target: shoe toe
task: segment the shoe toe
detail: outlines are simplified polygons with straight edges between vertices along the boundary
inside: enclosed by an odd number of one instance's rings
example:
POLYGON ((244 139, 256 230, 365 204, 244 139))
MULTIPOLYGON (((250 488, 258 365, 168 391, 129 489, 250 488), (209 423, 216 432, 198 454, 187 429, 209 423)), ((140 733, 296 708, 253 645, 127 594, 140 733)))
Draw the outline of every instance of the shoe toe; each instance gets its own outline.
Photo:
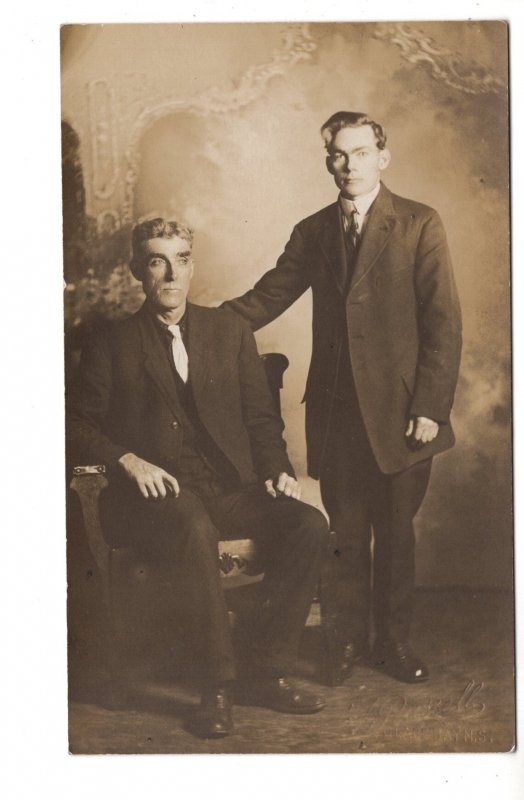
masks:
POLYGON ((399 643, 390 643, 375 648, 373 662, 376 668, 394 678, 402 682, 409 683, 420 683, 426 681, 429 676, 429 672, 426 666, 410 649, 407 645, 399 643))
POLYGON ((279 679, 278 683, 270 693, 274 696, 270 701, 273 708, 283 712, 299 714, 306 714, 315 713, 322 710, 326 704, 323 698, 312 693, 295 687, 284 679, 279 679))

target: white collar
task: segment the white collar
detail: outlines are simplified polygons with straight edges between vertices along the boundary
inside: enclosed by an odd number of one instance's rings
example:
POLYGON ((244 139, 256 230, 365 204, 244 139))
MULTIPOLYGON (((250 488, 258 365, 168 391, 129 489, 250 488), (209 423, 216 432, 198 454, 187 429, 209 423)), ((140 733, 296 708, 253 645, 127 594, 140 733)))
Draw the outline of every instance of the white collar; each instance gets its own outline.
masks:
POLYGON ((339 201, 346 217, 351 217, 352 209, 353 205, 355 207, 358 215, 364 217, 367 213, 371 205, 379 193, 381 184, 379 182, 370 192, 360 195, 351 201, 339 194, 339 201))

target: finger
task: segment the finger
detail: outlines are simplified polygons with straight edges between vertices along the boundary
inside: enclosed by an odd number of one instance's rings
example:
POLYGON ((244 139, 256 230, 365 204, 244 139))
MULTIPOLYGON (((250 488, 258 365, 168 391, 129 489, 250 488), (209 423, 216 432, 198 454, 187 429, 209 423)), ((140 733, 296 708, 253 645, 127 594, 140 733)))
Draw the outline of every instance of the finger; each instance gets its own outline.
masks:
POLYGON ((157 491, 159 499, 165 499, 167 495, 167 488, 164 482, 162 476, 155 478, 154 484, 157 491))
POLYGON ((286 481, 284 490, 284 494, 289 497, 292 496, 296 483, 296 482, 293 478, 289 477, 288 477, 286 481))
POLYGON ((411 418, 408 423, 405 433, 405 436, 408 437, 412 435, 413 431, 413 419, 411 418))
POLYGON ((145 485, 148 491, 151 498, 157 499, 158 497, 158 493, 156 488, 153 482, 151 481, 145 485))
POLYGON ((416 426, 415 424, 414 436, 415 440, 419 442, 421 441, 424 429, 421 423, 417 421, 416 426))
POLYGON ((265 481, 265 487, 268 494, 276 498, 276 493, 275 489, 273 485, 273 480, 269 479, 265 481))
POLYGON ((301 488, 297 481, 293 490, 292 495, 293 498, 299 500, 301 496, 301 488))
POLYGON ((146 499, 150 498, 146 487, 144 483, 140 482, 137 481, 137 485, 141 495, 146 499))
POLYGON ((179 485, 176 479, 171 475, 163 470, 162 476, 162 480, 169 494, 178 497, 180 490, 179 485))
POLYGON ((280 473, 277 484, 276 489, 280 492, 284 492, 286 487, 287 481, 290 477, 285 473, 280 473))
POLYGON ((436 436, 436 431, 433 429, 429 429, 426 434, 426 440, 424 440, 428 443, 434 440, 436 436))

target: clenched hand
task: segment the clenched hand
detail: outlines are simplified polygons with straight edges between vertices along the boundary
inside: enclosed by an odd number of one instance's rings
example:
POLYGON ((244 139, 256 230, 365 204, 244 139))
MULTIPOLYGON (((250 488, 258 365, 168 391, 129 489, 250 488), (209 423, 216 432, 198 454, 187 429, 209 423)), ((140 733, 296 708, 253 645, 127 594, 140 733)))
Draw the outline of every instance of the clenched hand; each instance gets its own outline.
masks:
POLYGON ((281 472, 277 480, 270 479, 266 480, 265 483, 266 490, 271 496, 276 498, 277 496, 282 494, 299 500, 301 496, 301 488, 296 479, 290 476, 285 472, 281 472))
POLYGON ((434 420, 421 416, 420 416, 410 418, 405 434, 406 437, 410 437, 412 442, 418 447, 420 447, 434 440, 438 433, 439 429, 439 424, 434 420))

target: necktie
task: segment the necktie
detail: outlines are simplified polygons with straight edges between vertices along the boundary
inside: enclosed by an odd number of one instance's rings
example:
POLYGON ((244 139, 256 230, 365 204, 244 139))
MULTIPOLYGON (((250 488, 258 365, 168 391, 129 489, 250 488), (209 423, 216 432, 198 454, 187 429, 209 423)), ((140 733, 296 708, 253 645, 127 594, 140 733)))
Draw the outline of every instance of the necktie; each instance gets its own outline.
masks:
POLYGON ((167 327, 172 335, 172 350, 175 366, 177 371, 185 384, 188 379, 188 355, 182 338, 180 329, 178 325, 172 325, 167 327))
POLYGON ((359 241, 360 235, 359 228, 357 218, 357 210, 355 205, 352 202, 350 205, 350 212, 351 216, 347 218, 347 234, 348 240, 355 252, 358 248, 359 241))

